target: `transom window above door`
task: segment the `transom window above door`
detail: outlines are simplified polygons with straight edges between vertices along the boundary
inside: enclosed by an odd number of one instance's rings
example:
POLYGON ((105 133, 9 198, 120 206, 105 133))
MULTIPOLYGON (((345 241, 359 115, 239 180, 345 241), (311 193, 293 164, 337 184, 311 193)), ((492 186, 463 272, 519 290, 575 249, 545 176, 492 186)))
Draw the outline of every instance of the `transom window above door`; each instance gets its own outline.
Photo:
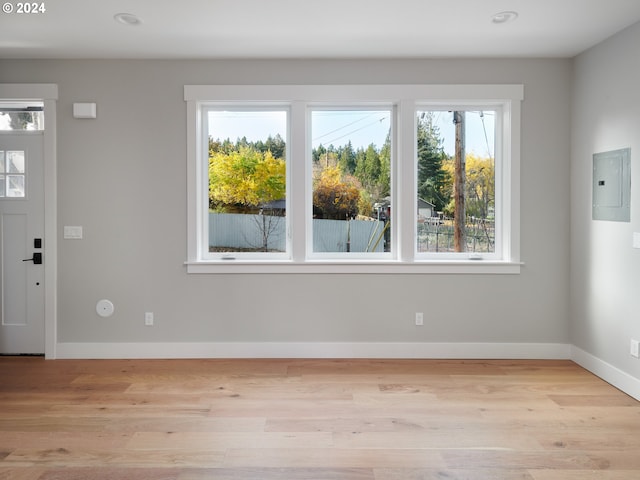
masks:
POLYGON ((36 101, 26 102, 13 101, 11 102, 0 102, 0 131, 40 131, 44 130, 44 109, 43 102, 34 102, 36 101))

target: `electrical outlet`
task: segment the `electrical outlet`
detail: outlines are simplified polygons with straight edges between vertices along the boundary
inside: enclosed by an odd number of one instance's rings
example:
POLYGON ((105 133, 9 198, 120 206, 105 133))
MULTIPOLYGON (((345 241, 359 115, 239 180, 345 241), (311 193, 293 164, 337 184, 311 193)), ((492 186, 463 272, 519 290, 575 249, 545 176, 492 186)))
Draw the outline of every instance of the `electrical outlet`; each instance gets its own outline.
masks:
POLYGON ((145 326, 153 326, 154 324, 154 316, 153 312, 145 312, 144 320, 145 322, 145 326))
POLYGON ((423 326, 424 324, 424 317, 423 312, 416 312, 415 317, 415 325, 418 326, 423 326))
POLYGON ((640 358, 640 344, 639 340, 631 339, 630 344, 630 355, 636 358, 640 358))

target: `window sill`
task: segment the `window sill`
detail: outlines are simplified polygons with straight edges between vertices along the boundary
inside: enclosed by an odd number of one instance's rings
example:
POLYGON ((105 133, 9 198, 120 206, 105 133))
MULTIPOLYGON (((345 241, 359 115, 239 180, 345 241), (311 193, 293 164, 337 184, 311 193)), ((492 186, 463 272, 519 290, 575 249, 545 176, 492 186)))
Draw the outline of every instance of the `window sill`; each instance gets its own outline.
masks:
POLYGON ((516 262, 466 260, 454 261, 450 260, 442 261, 423 261, 410 263, 406 262, 386 261, 377 262, 371 261, 309 261, 298 263, 283 261, 248 261, 236 260, 232 262, 192 261, 185 262, 187 273, 194 274, 519 274, 523 263, 516 262))

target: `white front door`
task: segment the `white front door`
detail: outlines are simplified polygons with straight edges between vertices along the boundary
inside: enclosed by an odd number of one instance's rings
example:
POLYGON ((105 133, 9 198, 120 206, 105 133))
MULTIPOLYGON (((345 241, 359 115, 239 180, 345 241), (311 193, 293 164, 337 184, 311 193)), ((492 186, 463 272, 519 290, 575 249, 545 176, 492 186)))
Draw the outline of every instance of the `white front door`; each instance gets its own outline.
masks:
POLYGON ((45 354, 44 289, 44 267, 46 263, 44 229, 43 137, 42 132, 0 132, 0 354, 45 354))

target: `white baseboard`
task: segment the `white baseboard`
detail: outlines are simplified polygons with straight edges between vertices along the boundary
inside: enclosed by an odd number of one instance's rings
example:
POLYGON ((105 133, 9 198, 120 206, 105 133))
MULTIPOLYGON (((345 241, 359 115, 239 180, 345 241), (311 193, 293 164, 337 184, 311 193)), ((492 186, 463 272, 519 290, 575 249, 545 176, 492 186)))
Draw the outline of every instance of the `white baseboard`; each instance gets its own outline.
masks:
POLYGON ((355 343, 339 342, 332 343, 314 342, 231 342, 209 343, 58 343, 55 358, 62 359, 167 359, 190 358, 359 358, 442 359, 542 359, 571 360, 636 399, 640 400, 640 380, 596 357, 570 344, 550 343, 414 343, 406 342, 355 343))
POLYGON ((572 346, 570 359, 608 383, 636 399, 640 401, 640 379, 636 378, 606 362, 577 347, 572 346))
POLYGON ((56 351, 56 358, 63 359, 146 359, 159 358, 163 359, 186 358, 394 358, 475 359, 570 359, 572 350, 570 344, 524 343, 400 343, 390 342, 368 343, 266 342, 222 342, 220 343, 58 343, 56 351))

